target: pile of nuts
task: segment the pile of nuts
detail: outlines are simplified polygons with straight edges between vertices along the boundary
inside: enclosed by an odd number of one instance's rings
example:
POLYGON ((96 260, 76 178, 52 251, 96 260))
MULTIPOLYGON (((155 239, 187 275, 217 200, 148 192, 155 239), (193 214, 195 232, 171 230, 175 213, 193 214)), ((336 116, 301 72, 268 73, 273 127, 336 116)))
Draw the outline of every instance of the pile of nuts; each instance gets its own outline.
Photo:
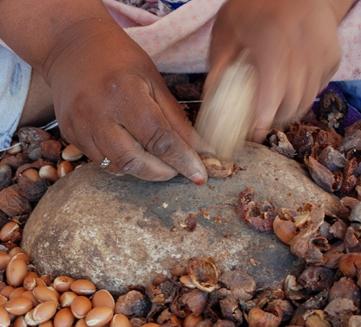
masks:
MULTIPOLYGON (((19 247, 22 227, 35 205, 50 185, 87 161, 75 146, 66 144, 61 138, 37 128, 21 128, 18 133, 19 145, 0 156, 0 298, 0 326, 61 326, 182 327, 231 327, 238 326, 265 327, 290 326, 324 327, 361 326, 361 200, 359 186, 361 179, 358 168, 361 160, 357 146, 361 140, 359 124, 352 126, 344 137, 328 127, 308 124, 293 124, 286 133, 275 131, 269 137, 270 146, 276 151, 305 163, 313 179, 325 189, 342 197, 346 215, 342 217, 328 217, 321 208, 308 203, 296 210, 285 208, 275 208, 270 202, 257 202, 251 189, 244 190, 240 193, 238 210, 241 218, 257 229, 264 232, 274 232, 280 240, 289 246, 292 253, 305 261, 305 267, 299 275, 288 275, 280 288, 259 289, 251 276, 240 270, 220 272, 211 258, 190 258, 187 263, 174 266, 170 271, 170 276, 158 275, 150 285, 130 286, 127 292, 119 295, 111 294, 106 290, 98 290, 90 280, 82 279, 76 280, 69 276, 52 277, 38 274, 32 265, 27 254, 19 247), (343 151, 350 140, 352 146, 343 151)), ((214 175, 220 177, 231 175, 236 168, 207 157, 203 158, 208 168, 215 171, 214 175)))

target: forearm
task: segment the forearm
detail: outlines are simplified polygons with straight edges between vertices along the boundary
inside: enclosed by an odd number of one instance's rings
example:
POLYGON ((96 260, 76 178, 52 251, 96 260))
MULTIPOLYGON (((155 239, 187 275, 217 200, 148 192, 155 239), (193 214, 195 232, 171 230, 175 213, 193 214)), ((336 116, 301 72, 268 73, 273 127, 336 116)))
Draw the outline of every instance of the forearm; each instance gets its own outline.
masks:
POLYGON ((352 7, 358 0, 329 0, 334 12, 338 22, 340 23, 347 14, 352 7))
POLYGON ((41 0, 0 0, 0 10, 1 14, 0 23, 0 38, 23 58, 33 66, 41 71, 52 53, 58 47, 57 51, 61 51, 59 44, 66 47, 66 43, 91 29, 93 25, 112 24, 113 21, 100 0, 51 0, 47 1, 41 0))

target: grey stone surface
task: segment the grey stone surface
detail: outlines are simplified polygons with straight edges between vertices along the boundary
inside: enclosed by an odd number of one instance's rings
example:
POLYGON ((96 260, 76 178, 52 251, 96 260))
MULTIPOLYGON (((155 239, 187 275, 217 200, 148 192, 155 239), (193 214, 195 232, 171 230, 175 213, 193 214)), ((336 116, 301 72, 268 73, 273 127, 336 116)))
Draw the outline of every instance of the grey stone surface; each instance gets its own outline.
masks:
POLYGON ((78 169, 51 187, 33 212, 24 230, 23 246, 30 254, 36 267, 43 273, 56 274, 67 273, 77 277, 89 277, 100 286, 116 292, 131 284, 142 284, 148 282, 155 273, 164 272, 177 260, 185 260, 193 256, 212 256, 222 270, 240 266, 254 276, 259 286, 269 286, 281 281, 289 271, 296 269, 299 263, 272 234, 262 234, 254 231, 240 221, 235 211, 238 195, 244 187, 249 186, 255 189, 259 198, 271 200, 276 206, 295 207, 305 202, 323 203, 329 212, 338 212, 340 204, 337 199, 319 188, 312 182, 297 163, 269 150, 264 146, 248 144, 239 155, 239 164, 243 169, 231 178, 223 180, 210 180, 207 186, 197 187, 180 176, 166 183, 147 183, 128 177, 115 177, 90 164, 78 169), (196 213, 198 223, 194 232, 188 232, 182 226, 189 213, 196 213))

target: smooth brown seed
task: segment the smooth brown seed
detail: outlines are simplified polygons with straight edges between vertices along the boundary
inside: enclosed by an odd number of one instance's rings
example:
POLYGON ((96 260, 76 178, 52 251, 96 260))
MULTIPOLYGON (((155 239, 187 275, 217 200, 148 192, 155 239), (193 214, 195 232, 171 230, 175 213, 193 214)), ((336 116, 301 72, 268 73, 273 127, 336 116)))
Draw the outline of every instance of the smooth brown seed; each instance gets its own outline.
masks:
POLYGON ((70 307, 73 314, 77 319, 81 319, 84 318, 91 309, 92 307, 92 305, 90 301, 87 297, 83 296, 77 296, 73 301, 70 307))
POLYGON ((19 316, 21 317, 16 318, 14 322, 14 327, 27 327, 27 325, 23 316, 19 316))
POLYGON ((16 235, 19 231, 20 228, 18 224, 12 221, 10 221, 3 226, 0 231, 0 240, 3 242, 7 242, 13 239, 14 235, 16 235))
POLYGON ((46 302, 51 301, 58 302, 59 296, 59 295, 55 289, 45 286, 38 286, 33 289, 33 294, 34 296, 38 302, 46 302))
POLYGON ((58 180, 59 178, 57 169, 54 166, 50 165, 45 165, 40 168, 39 173, 40 178, 50 180, 48 181, 54 182, 58 180))
POLYGON ((36 182, 40 180, 40 178, 39 174, 37 170, 33 168, 29 168, 22 172, 21 174, 26 177, 33 182, 36 182))
POLYGON ((145 323, 147 324, 143 324, 142 327, 158 327, 161 325, 154 323, 145 323))
POLYGON ((70 309, 68 308, 63 308, 57 312, 54 318, 54 327, 71 327, 73 324, 75 320, 75 319, 70 309))
POLYGON ((9 286, 5 286, 0 292, 0 294, 8 298, 9 298, 10 294, 14 291, 15 288, 11 286, 7 285, 9 286))
POLYGON ((40 304, 38 302, 32 293, 32 291, 27 291, 25 292, 20 296, 25 297, 31 300, 33 304, 33 306, 37 306, 35 305, 40 304))
POLYGON ((69 146, 66 146, 62 153, 62 158, 67 161, 75 161, 80 160, 83 155, 83 154, 75 145, 71 144, 67 145, 69 146))
POLYGON ((34 272, 28 272, 24 279, 23 284, 24 288, 29 291, 31 291, 35 288, 37 284, 36 280, 38 277, 38 275, 34 272))
POLYGON ((53 286, 58 292, 62 293, 67 291, 70 289, 70 285, 73 283, 74 279, 70 277, 66 276, 57 276, 53 282, 53 286))
POLYGON ((0 252, 0 270, 5 270, 8 264, 9 263, 11 258, 10 255, 5 252, 1 251, 0 252))
POLYGON ((53 322, 52 321, 48 321, 46 322, 45 322, 39 325, 39 327, 53 327, 53 322))
POLYGON ((80 321, 79 319, 75 325, 75 327, 88 327, 84 319, 80 319, 80 321))
POLYGON ((1 327, 5 327, 10 326, 11 321, 8 312, 2 307, 0 307, 0 325, 1 327))
POLYGON ((45 322, 49 320, 55 315, 57 308, 57 303, 53 301, 48 301, 50 302, 45 302, 41 303, 34 308, 31 312, 31 315, 34 321, 35 321, 39 324, 45 322))
POLYGON ((80 279, 75 281, 71 284, 70 289, 74 292, 79 295, 89 295, 93 294, 96 290, 96 288, 94 284, 90 281, 86 279, 80 279))
POLYGON ((15 289, 9 294, 9 298, 10 300, 18 297, 22 296, 22 295, 26 290, 25 288, 21 287, 15 289))
POLYGON ((6 269, 6 276, 8 284, 12 286, 16 287, 20 286, 23 282, 26 275, 28 271, 27 265, 25 261, 21 259, 16 259, 17 258, 10 260, 10 261, 6 269))
POLYGON ((126 316, 122 314, 116 314, 112 319, 111 324, 110 322, 110 327, 132 327, 132 326, 127 316, 126 316))
POLYGON ((115 302, 113 297, 108 290, 100 290, 96 292, 93 297, 92 300, 93 307, 108 307, 114 310, 115 306, 115 302))
POLYGON ((73 301, 77 296, 74 292, 68 291, 69 292, 64 292, 60 297, 60 303, 61 307, 67 307, 71 305, 73 301))
POLYGON ((17 253, 15 255, 11 256, 11 260, 20 259, 24 261, 28 264, 30 260, 29 261, 29 256, 24 252, 21 252, 17 253))
POLYGON ((4 306, 7 312, 13 315, 18 316, 26 314, 26 313, 32 309, 33 305, 32 301, 29 299, 25 297, 18 297, 8 301, 4 306))
POLYGON ((74 168, 72 164, 68 161, 63 161, 59 163, 57 169, 58 177, 61 178, 65 176, 72 171, 73 171, 74 168))
POLYGON ((113 309, 112 309, 108 307, 96 307, 91 310, 86 316, 85 321, 88 327, 98 327, 103 326, 107 324, 112 320, 113 314, 113 309))
POLYGON ((3 306, 8 300, 8 298, 0 294, 0 306, 3 306))

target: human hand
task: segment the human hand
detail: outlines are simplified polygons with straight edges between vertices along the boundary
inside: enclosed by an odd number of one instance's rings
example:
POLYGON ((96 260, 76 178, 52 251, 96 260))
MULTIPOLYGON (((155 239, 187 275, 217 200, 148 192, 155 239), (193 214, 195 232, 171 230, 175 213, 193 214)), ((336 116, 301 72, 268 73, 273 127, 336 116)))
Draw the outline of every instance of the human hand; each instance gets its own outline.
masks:
POLYGON ((340 48, 337 36, 337 26, 342 17, 340 10, 345 10, 353 2, 346 0, 336 13, 334 0, 280 0, 276 1, 258 0, 251 1, 243 0, 229 0, 220 11, 213 30, 213 36, 210 55, 211 67, 206 86, 218 79, 221 73, 227 65, 239 56, 240 52, 247 49, 249 54, 249 59, 256 69, 258 77, 258 87, 256 95, 253 124, 250 128, 250 139, 261 142, 273 125, 280 126, 302 117, 310 107, 314 98, 327 84, 337 69, 340 61, 340 48))
POLYGON ((132 175, 144 180, 155 181, 162 181, 170 179, 179 173, 187 177, 197 184, 203 184, 207 179, 207 173, 197 153, 202 150, 201 140, 186 119, 181 109, 167 88, 149 57, 117 26, 111 23, 98 25, 93 23, 89 26, 81 26, 79 31, 71 31, 72 35, 77 35, 52 51, 45 65, 44 70, 53 91, 54 105, 61 132, 68 141, 76 145, 92 160, 99 163, 106 157, 111 161, 109 169, 113 172, 132 175))

